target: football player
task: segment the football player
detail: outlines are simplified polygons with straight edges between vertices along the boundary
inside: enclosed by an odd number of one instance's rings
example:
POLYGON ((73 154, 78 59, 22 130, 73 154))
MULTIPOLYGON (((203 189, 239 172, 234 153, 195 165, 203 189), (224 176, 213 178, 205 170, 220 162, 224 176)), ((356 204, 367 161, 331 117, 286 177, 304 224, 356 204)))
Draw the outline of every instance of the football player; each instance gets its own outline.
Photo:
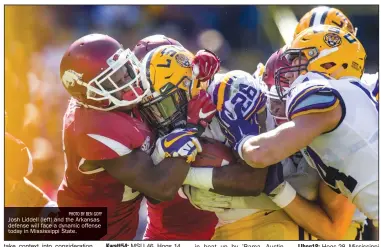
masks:
MULTIPOLYGON (((286 98, 286 114, 289 121, 262 135, 254 136, 236 137, 241 139, 234 147, 242 158, 252 167, 266 167, 283 159, 301 149, 304 156, 307 160, 317 171, 326 184, 320 189, 333 189, 340 192, 356 205, 358 209, 377 224, 378 220, 377 162, 378 130, 378 104, 370 94, 360 83, 360 79, 363 73, 366 54, 361 42, 352 34, 336 27, 323 25, 306 29, 298 35, 284 54, 291 65, 277 70, 276 75, 277 92, 280 99, 286 98), (285 91, 280 82, 282 75, 288 79, 290 89, 285 91)), ((282 191, 272 200, 288 213, 298 225, 307 228, 312 224, 311 218, 319 217, 320 223, 330 225, 331 220, 317 211, 313 211, 314 205, 298 196, 295 191, 289 183, 283 181, 278 188, 282 191), (310 215, 311 211, 318 214, 310 215)), ((333 209, 333 213, 340 216, 343 221, 350 222, 352 214, 341 215, 342 209, 333 209)), ((316 232, 311 233, 318 236, 316 232)))
MULTIPOLYGON (((355 36, 357 35, 357 31, 358 29, 353 26, 349 18, 341 11, 335 8, 331 8, 326 6, 320 6, 313 9, 305 14, 300 20, 294 32, 294 38, 296 38, 298 34, 304 30, 309 27, 321 25, 329 25, 336 26, 342 29, 351 33, 355 36)), ((364 73, 361 79, 361 84, 371 92, 378 102, 378 95, 379 91, 378 80, 378 73, 372 74, 364 73)))
MULTIPOLYGON (((148 217, 146 229, 143 239, 146 240, 210 240, 214 233, 214 230, 217 223, 217 218, 214 213, 197 209, 186 199, 177 194, 173 200, 161 202, 157 200, 147 197, 147 203, 148 217)), ((148 52, 160 46, 167 45, 173 45, 182 46, 179 42, 163 35, 154 35, 141 39, 132 51, 140 61, 148 52)), ((206 54, 201 59, 207 59, 206 64, 209 66, 201 66, 201 72, 199 69, 200 81, 208 80, 219 70, 219 60, 214 54, 206 51, 199 51, 206 54)), ((191 63, 199 65, 198 61, 193 59, 191 63)), ((211 105, 212 111, 215 107, 211 105)), ((199 109, 196 105, 194 109, 199 109)))
MULTIPOLYGON (((288 121, 285 108, 286 106, 286 99, 280 100, 276 90, 275 81, 275 71, 281 67, 285 67, 289 65, 283 54, 284 48, 281 48, 270 57, 266 64, 266 72, 263 77, 263 80, 270 89, 268 93, 268 107, 270 116, 272 116, 275 123, 275 127, 280 124, 288 121)), ((364 228, 365 215, 356 210, 351 224, 348 229, 345 225, 333 228, 331 228, 338 232, 330 232, 331 235, 338 236, 343 236, 343 240, 355 240, 362 239, 362 232, 364 228)), ((324 208, 328 206, 323 203, 330 203, 336 207, 342 209, 342 213, 345 214, 352 212, 353 208, 348 205, 352 204, 342 195, 334 193, 328 193, 326 196, 321 193, 331 190, 322 190, 319 190, 320 205, 324 208), (343 211, 347 208, 347 212, 343 211)), ((308 190, 317 192, 316 190, 319 186, 319 178, 316 170, 308 166, 304 168, 306 176, 302 179, 315 178, 307 182, 308 186, 305 186, 306 191, 308 190)), ((328 235, 323 233, 330 228, 325 228, 325 225, 315 225, 314 227, 315 231, 324 232, 318 236, 326 236, 328 235)), ((289 86, 287 82, 287 78, 282 77, 280 80, 280 84, 282 85, 283 89, 287 91, 289 86)), ((306 164, 306 160, 303 157, 302 162, 300 168, 303 169, 303 164, 306 164)), ((335 215, 330 215, 332 221, 337 221, 335 215)), ((292 184, 292 181, 288 180, 295 189, 298 184, 292 184)), ((326 186, 322 180, 320 186, 326 186)), ((282 161, 284 168, 288 165, 282 161)), ((295 158, 291 157, 286 160, 294 159, 295 158)), ((296 191, 305 198, 302 193, 296 191)), ((284 172, 285 180, 287 175, 284 172)), ((306 228, 307 232, 311 229, 306 228)), ((299 151, 296 153, 302 155, 299 151)))
POLYGON ((147 95, 150 89, 146 82, 141 80, 140 63, 129 49, 124 49, 120 43, 111 37, 101 34, 89 34, 75 41, 67 50, 62 58, 60 66, 60 75, 63 85, 72 97, 65 115, 63 123, 63 145, 65 161, 65 175, 58 192, 58 206, 107 207, 108 211, 108 225, 107 234, 103 239, 114 239, 125 240, 134 238, 138 224, 138 213, 142 197, 141 193, 161 201, 171 200, 177 192, 183 181, 189 169, 189 162, 194 160, 201 147, 194 135, 197 131, 192 129, 176 133, 166 139, 166 144, 162 147, 164 152, 169 156, 178 157, 165 160, 155 167, 150 156, 155 139, 155 135, 141 118, 135 106, 147 95))

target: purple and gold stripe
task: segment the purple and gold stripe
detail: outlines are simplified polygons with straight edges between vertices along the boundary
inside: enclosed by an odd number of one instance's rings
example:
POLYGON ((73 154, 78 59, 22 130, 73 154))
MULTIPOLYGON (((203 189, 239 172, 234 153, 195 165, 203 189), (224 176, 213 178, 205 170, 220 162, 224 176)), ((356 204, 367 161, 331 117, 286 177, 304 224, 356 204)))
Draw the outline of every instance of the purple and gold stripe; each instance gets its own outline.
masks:
POLYGON ((290 106, 288 110, 288 116, 289 120, 291 120, 296 117, 299 116, 312 113, 317 113, 326 112, 332 110, 338 106, 340 102, 335 95, 335 99, 329 102, 319 103, 303 107, 297 110, 295 110, 296 106, 312 95, 313 95, 319 92, 327 92, 328 87, 327 89, 325 86, 319 85, 314 85, 303 90, 298 97, 294 98, 290 104, 290 106))

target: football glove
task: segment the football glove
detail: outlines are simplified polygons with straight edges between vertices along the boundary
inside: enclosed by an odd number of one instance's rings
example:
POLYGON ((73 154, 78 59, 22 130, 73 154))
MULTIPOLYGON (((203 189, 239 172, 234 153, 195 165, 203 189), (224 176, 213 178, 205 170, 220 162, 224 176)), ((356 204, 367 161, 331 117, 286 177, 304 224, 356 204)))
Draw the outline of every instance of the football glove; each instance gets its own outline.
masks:
POLYGON ((199 141, 196 136, 197 131, 196 127, 191 129, 177 129, 166 135, 160 138, 156 141, 155 150, 151 156, 153 160, 155 165, 159 164, 165 157, 185 157, 188 164, 194 161, 198 152, 202 152, 202 147, 199 141))
POLYGON ((188 102, 187 109, 187 127, 190 128, 196 127, 198 130, 198 136, 201 136, 207 126, 212 120, 216 112, 216 107, 213 102, 211 97, 206 91, 202 89, 197 96, 193 98, 188 102))
POLYGON ((242 115, 243 109, 242 111, 243 103, 237 103, 233 110, 229 110, 226 106, 223 106, 222 110, 218 112, 218 119, 222 130, 230 145, 233 147, 245 137, 249 135, 259 135, 259 125, 256 120, 254 114, 247 119, 242 115))
POLYGON ((189 200, 192 205, 198 209, 206 211, 215 212, 219 213, 224 212, 225 209, 229 208, 232 197, 228 196, 225 196, 214 193, 207 190, 199 189, 195 187, 188 185, 183 185, 182 190, 185 195, 189 200))
POLYGON ((195 77, 195 78, 200 80, 201 81, 207 81, 209 80, 219 71, 220 67, 220 60, 217 56, 217 55, 210 51, 205 49, 206 50, 201 50, 197 52, 193 61, 192 62, 192 70, 195 77))

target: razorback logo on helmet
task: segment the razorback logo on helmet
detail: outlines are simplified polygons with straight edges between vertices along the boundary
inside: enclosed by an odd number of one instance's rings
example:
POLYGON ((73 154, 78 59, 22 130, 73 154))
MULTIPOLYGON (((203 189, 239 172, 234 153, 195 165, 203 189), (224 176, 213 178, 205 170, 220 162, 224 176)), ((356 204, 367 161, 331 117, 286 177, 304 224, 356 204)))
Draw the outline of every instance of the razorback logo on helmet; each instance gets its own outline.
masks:
POLYGON ((81 81, 82 79, 83 74, 78 73, 73 70, 66 70, 63 75, 62 78, 62 82, 64 83, 65 87, 71 87, 75 86, 75 83, 81 82, 78 84, 82 84, 83 82, 81 81))
POLYGON ((118 60, 119 56, 119 54, 115 54, 113 57, 113 60, 116 61, 118 60))
POLYGON ((341 45, 342 41, 341 42, 341 38, 338 34, 334 33, 327 33, 324 37, 324 41, 328 46, 332 47, 336 47, 341 45))
POLYGON ((120 55, 124 50, 122 49, 120 49, 114 53, 111 57, 107 59, 107 63, 110 67, 117 63, 119 59, 120 55))
POLYGON ((178 64, 183 67, 187 68, 191 67, 191 63, 189 57, 185 56, 187 55, 181 54, 176 54, 175 58, 178 64))

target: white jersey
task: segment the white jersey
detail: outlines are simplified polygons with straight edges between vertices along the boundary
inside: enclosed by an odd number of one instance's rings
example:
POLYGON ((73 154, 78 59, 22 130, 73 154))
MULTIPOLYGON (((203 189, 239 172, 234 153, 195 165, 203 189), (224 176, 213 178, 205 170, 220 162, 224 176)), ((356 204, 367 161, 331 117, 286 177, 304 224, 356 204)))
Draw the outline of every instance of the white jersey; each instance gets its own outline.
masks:
POLYGON ((368 91, 361 86, 360 80, 352 77, 336 80, 315 72, 310 72, 297 78, 287 96, 286 113, 289 119, 311 112, 322 112, 340 103, 343 115, 338 126, 333 130, 318 137, 306 148, 301 151, 309 164, 316 169, 321 177, 330 187, 346 196, 370 219, 378 220, 378 104, 368 91))
MULTIPOLYGON (((317 170, 310 166, 305 158, 301 158, 298 154, 302 155, 302 151, 282 161, 283 168, 283 172, 285 180, 290 183, 300 196, 310 201, 315 201, 318 197, 318 189, 320 180, 321 180, 317 170)), ((267 131, 274 129, 276 127, 274 119, 270 114, 269 110, 267 109, 268 113, 266 123, 267 127, 267 131)), ((366 220, 366 216, 357 209, 356 210, 352 220, 357 222, 362 223, 366 220)))
POLYGON ((379 79, 378 72, 374 74, 370 74, 364 73, 362 77, 361 78, 361 85, 365 87, 372 95, 374 97, 378 100, 379 88, 379 79))

